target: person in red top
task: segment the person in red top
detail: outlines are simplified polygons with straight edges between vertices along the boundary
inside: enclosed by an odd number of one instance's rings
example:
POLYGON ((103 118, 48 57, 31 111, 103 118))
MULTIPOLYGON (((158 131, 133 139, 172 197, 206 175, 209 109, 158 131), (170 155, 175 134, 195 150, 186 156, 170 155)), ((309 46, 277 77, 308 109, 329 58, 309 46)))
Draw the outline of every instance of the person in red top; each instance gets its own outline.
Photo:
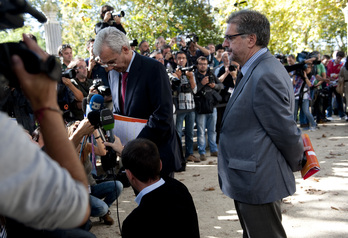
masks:
POLYGON ((334 60, 330 60, 328 64, 327 65, 327 77, 330 81, 329 88, 329 95, 328 99, 329 103, 329 107, 327 109, 327 119, 329 120, 333 120, 332 117, 332 93, 334 93, 336 98, 338 113, 341 119, 343 120, 347 119, 343 110, 343 106, 342 97, 339 93, 336 92, 336 89, 338 81, 338 76, 340 71, 343 66, 343 62, 341 62, 342 58, 344 58, 345 55, 343 51, 338 51, 334 60))

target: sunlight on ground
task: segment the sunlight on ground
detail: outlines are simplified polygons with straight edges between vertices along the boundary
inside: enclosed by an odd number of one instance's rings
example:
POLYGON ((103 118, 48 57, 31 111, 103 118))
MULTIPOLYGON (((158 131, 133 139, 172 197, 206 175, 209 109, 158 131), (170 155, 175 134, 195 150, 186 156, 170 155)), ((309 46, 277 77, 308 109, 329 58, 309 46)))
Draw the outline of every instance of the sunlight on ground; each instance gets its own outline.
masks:
POLYGON ((186 164, 187 167, 215 167, 218 165, 211 165, 197 164, 186 164))
POLYGON ((231 215, 229 216, 218 216, 218 220, 235 221, 239 220, 238 219, 238 216, 236 215, 231 215))

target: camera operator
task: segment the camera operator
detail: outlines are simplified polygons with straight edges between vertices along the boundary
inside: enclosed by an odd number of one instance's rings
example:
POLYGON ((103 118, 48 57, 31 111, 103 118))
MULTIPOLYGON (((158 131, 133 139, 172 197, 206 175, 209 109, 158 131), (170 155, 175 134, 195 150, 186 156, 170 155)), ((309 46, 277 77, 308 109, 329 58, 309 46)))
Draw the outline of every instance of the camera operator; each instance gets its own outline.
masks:
POLYGON ((71 69, 76 70, 76 76, 74 79, 62 78, 63 82, 69 87, 74 94, 75 98, 75 101, 73 106, 71 110, 75 118, 75 120, 83 120, 84 116, 82 108, 82 101, 84 97, 87 97, 90 91, 90 87, 94 84, 92 80, 87 78, 87 66, 83 58, 76 58, 69 64, 68 68, 71 69))
POLYGON ((199 37, 194 34, 189 34, 187 35, 182 37, 178 37, 178 41, 177 41, 180 45, 181 50, 185 52, 187 56, 188 63, 188 67, 194 64, 200 56, 204 56, 206 57, 210 55, 210 51, 202 46, 198 45, 198 38, 199 37))
POLYGON ((200 162, 200 159, 195 157, 193 154, 193 139, 194 135, 195 109, 194 95, 197 91, 197 86, 195 80, 194 73, 192 72, 193 66, 187 70, 184 68, 187 64, 187 58, 185 52, 179 51, 175 56, 178 67, 173 75, 179 79, 180 79, 180 84, 176 91, 178 100, 177 104, 176 127, 180 139, 182 138, 183 128, 183 123, 185 120, 185 161, 200 162))
MULTIPOLYGON (((19 80, 21 88, 30 101, 36 118, 40 125, 40 129, 45 142, 45 153, 41 151, 39 147, 30 140, 23 130, 13 124, 4 114, 0 112, 1 148, 2 155, 0 159, 0 179, 1 183, 0 194, 0 214, 7 217, 6 229, 9 237, 22 237, 26 236, 39 237, 26 231, 36 229, 66 229, 76 227, 85 223, 89 217, 90 209, 89 205, 86 175, 73 146, 69 140, 57 102, 57 83, 45 73, 29 74, 23 66, 30 63, 15 55, 12 59, 13 70, 19 80), (11 226, 9 222, 13 220, 21 223, 27 227, 11 226)), ((50 58, 34 41, 23 35, 23 40, 28 49, 32 51, 45 62, 50 58)), ((44 232, 39 231, 35 234, 45 236, 44 232)), ((89 237, 86 233, 83 237, 89 237)), ((54 68, 58 67, 56 62, 54 68)))
POLYGON ((126 32, 121 23, 121 19, 124 15, 124 12, 122 11, 118 14, 116 14, 112 11, 114 11, 114 8, 108 5, 105 5, 101 7, 100 13, 100 17, 103 21, 96 24, 95 28, 95 32, 97 35, 99 31, 104 28, 109 27, 114 27, 116 28, 125 34, 126 34, 126 32))
POLYGON ((173 72, 175 68, 176 70, 177 64, 175 62, 173 52, 172 54, 171 46, 169 45, 164 45, 161 47, 161 51, 164 57, 164 64, 166 68, 169 72, 173 72))
POLYGON ((217 77, 224 87, 220 92, 221 98, 222 96, 222 100, 220 103, 217 108, 216 137, 216 142, 218 145, 219 141, 220 131, 222 117, 224 113, 226 106, 227 103, 234 90, 235 85, 238 71, 239 69, 239 64, 236 62, 230 62, 228 55, 228 52, 224 52, 222 55, 222 59, 223 65, 216 70, 217 71, 217 77))
POLYGON ((217 112, 215 107, 217 103, 221 101, 221 97, 218 92, 223 89, 223 85, 209 69, 208 66, 208 61, 206 57, 200 56, 197 60, 197 72, 196 70, 195 75, 197 86, 197 92, 195 96, 196 114, 197 131, 197 135, 198 151, 200 155, 200 160, 202 161, 206 160, 206 150, 205 129, 207 129, 208 135, 208 140, 210 151, 211 156, 218 156, 218 151, 216 143, 216 130, 215 132, 217 117, 217 112))
POLYGON ((90 57, 85 59, 86 64, 88 68, 87 67, 88 72, 87 77, 93 80, 97 79, 101 79, 104 85, 109 87, 108 77, 108 73, 106 70, 106 68, 102 67, 99 60, 99 57, 95 57, 94 53, 93 52, 93 46, 95 39, 93 38, 89 40, 88 40, 86 44, 86 47, 90 54, 90 57))

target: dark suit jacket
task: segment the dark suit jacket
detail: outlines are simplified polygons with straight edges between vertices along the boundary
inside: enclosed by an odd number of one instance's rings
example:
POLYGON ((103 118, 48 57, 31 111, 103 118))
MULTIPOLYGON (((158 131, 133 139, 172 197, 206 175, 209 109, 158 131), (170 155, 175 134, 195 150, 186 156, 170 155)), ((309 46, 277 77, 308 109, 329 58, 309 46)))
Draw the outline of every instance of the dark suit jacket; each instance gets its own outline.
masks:
POLYGON ((139 206, 133 210, 131 214, 124 220, 122 228, 122 238, 135 238, 139 237, 146 238, 195 238, 200 237, 196 210, 191 196, 185 185, 175 179, 167 178, 164 184, 156 189, 145 195, 142 199, 139 206))
POLYGON ((300 132, 293 118, 294 100, 293 86, 286 70, 272 54, 267 52, 258 58, 250 67, 240 82, 236 87, 226 107, 222 122, 219 148, 218 167, 220 187, 226 195, 238 201, 250 204, 263 204, 273 202, 293 194, 296 190, 293 172, 301 169, 300 163, 303 157, 304 150, 300 132))
MULTIPOLYGON (((158 147, 163 166, 162 173, 167 174, 181 168, 181 164, 184 159, 180 149, 178 136, 174 126, 173 115, 173 108, 172 95, 168 76, 164 67, 161 63, 153 59, 136 54, 129 71, 127 82, 126 94, 124 110, 124 115, 148 120, 148 122, 138 136, 140 138, 146 138, 154 142, 158 147)), ((120 74, 114 70, 109 72, 109 81, 113 97, 114 110, 116 114, 121 114, 119 107, 119 101, 121 98, 121 85, 119 81, 120 74)))

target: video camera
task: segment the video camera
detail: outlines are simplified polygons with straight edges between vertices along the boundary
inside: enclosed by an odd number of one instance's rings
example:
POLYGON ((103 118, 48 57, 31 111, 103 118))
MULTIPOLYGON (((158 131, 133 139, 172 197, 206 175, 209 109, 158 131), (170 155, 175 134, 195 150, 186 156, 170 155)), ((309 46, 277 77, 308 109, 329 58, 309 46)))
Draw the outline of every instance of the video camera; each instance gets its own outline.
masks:
MULTIPOLYGON (((0 44, 0 75, 5 77, 9 82, 9 86, 17 88, 19 87, 19 83, 15 74, 11 69, 11 59, 13 55, 18 55, 22 60, 25 68, 27 72, 32 74, 45 73, 53 80, 59 82, 61 79, 61 67, 55 56, 49 56, 47 60, 43 62, 40 56, 28 49, 24 43, 20 41, 21 42, 9 42, 0 44)), ((40 12, 31 6, 26 1, 18 0, 0 0, 0 30, 9 29, 13 29, 21 27, 24 25, 24 18, 21 14, 28 13, 35 17, 39 22, 43 23, 47 21, 46 17, 40 12)))
MULTIPOLYGON (((311 63, 314 65, 317 65, 321 63, 322 62, 318 59, 318 55, 315 53, 311 53, 304 51, 303 51, 297 55, 296 59, 299 63, 289 66, 285 66, 285 67, 288 73, 289 72, 295 71, 294 75, 301 76, 299 77, 304 78, 304 76, 303 71, 307 69, 308 66, 306 62, 308 60, 315 58, 311 63)), ((313 67, 314 71, 316 68, 317 67, 313 67)))

